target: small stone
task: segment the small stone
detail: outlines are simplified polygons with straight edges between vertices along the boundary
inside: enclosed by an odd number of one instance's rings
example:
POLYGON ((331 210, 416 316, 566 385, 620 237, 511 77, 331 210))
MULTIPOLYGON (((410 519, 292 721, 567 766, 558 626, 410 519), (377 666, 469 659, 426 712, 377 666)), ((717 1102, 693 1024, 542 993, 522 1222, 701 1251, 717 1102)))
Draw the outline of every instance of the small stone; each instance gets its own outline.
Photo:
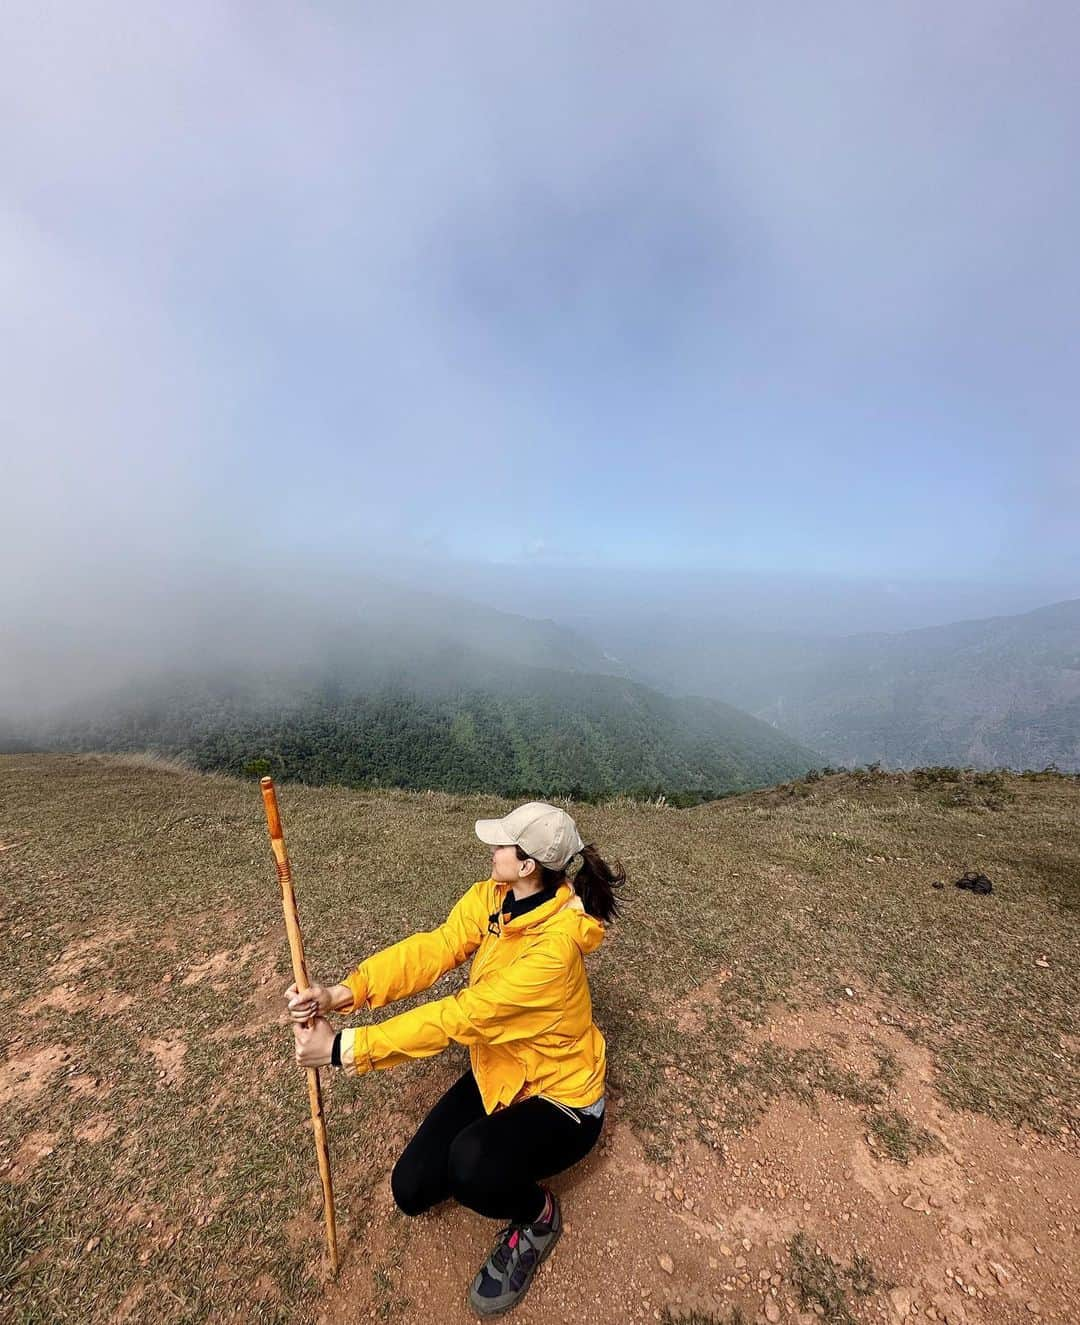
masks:
POLYGON ((731 1257, 733 1253, 731 1247, 722 1243, 719 1248, 722 1255, 726 1257, 731 1257))
POLYGON ((674 1264, 672 1258, 666 1252, 658 1257, 658 1263, 661 1269, 668 1275, 672 1275, 674 1271, 674 1264))
POLYGON ((752 1248, 752 1241, 748 1238, 744 1238, 742 1241, 742 1245, 745 1251, 750 1251, 752 1248))
POLYGON ((765 1299, 764 1308, 764 1312, 766 1319, 772 1325, 774 1325, 781 1320, 781 1313, 779 1305, 770 1297, 765 1299))
POLYGON ((681 1202, 685 1199, 685 1191, 680 1185, 676 1184, 672 1188, 675 1199, 681 1202))
POLYGON ((740 1255, 735 1258, 734 1264, 736 1268, 741 1268, 745 1267, 747 1263, 745 1257, 740 1255))
POLYGON ((100 1244, 100 1237, 94 1237, 89 1238, 84 1247, 84 1251, 88 1253, 93 1251, 100 1244))
POLYGON ((906 1320, 911 1311, 912 1299, 912 1289, 905 1287, 896 1287, 889 1292, 888 1297, 890 1305, 898 1320, 906 1320))
POLYGON ((1037 1316, 1041 1314, 1041 1307, 1037 1299, 1031 1298, 1025 1303, 1026 1309, 1033 1315, 1037 1316))

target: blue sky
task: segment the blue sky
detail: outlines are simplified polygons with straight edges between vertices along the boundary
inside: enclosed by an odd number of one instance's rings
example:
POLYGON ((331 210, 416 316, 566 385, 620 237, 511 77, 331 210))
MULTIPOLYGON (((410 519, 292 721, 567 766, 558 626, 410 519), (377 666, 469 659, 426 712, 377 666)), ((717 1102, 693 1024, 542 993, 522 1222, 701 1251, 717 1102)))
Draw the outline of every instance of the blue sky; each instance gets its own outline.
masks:
POLYGON ((1080 377, 1075 366, 1080 321, 1078 15, 1075 5, 984 2, 784 6, 590 4, 424 6, 11 3, 0 17, 0 415, 9 498, 7 588, 120 565, 251 565, 267 552, 320 565, 489 563, 941 580, 1080 585, 1080 377))

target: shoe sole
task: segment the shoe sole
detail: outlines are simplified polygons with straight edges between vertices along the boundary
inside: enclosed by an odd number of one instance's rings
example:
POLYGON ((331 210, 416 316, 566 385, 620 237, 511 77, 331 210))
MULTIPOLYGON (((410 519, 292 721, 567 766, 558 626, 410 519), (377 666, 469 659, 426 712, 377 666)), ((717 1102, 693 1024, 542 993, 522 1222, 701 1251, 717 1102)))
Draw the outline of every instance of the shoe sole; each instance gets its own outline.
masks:
POLYGON ((485 1310, 477 1306, 470 1289, 467 1295, 467 1302, 471 1309, 478 1315, 485 1318, 501 1315, 511 1310, 519 1304, 527 1293, 540 1267, 554 1248, 562 1234, 562 1224, 561 1221, 555 1235, 540 1254, 536 1263, 533 1267, 526 1282, 512 1301, 489 1310, 485 1310))

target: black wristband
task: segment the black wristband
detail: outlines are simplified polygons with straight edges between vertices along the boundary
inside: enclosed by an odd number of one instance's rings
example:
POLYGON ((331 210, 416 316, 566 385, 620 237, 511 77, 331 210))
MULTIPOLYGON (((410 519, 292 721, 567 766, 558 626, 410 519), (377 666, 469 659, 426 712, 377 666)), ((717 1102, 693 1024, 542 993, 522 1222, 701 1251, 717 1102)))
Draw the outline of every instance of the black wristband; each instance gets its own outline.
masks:
POLYGON ((331 1065, 340 1068, 342 1064, 341 1061, 341 1033, 340 1031, 335 1034, 332 1047, 331 1065))

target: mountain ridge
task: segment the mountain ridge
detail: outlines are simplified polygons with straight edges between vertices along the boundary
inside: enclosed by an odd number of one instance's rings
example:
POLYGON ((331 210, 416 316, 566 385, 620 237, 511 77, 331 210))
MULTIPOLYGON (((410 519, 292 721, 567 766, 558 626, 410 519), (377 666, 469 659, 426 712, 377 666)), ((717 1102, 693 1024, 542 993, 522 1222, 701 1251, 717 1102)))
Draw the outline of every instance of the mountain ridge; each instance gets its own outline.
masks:
POLYGON ((703 625, 695 653, 671 650, 660 633, 635 651, 626 639, 616 645, 635 673, 669 692, 720 698, 782 729, 798 742, 821 751, 830 763, 853 765, 881 762, 899 768, 928 764, 967 765, 979 768, 1080 768, 1080 600, 1069 599, 1025 612, 896 632, 866 632, 844 637, 716 632, 703 625))

